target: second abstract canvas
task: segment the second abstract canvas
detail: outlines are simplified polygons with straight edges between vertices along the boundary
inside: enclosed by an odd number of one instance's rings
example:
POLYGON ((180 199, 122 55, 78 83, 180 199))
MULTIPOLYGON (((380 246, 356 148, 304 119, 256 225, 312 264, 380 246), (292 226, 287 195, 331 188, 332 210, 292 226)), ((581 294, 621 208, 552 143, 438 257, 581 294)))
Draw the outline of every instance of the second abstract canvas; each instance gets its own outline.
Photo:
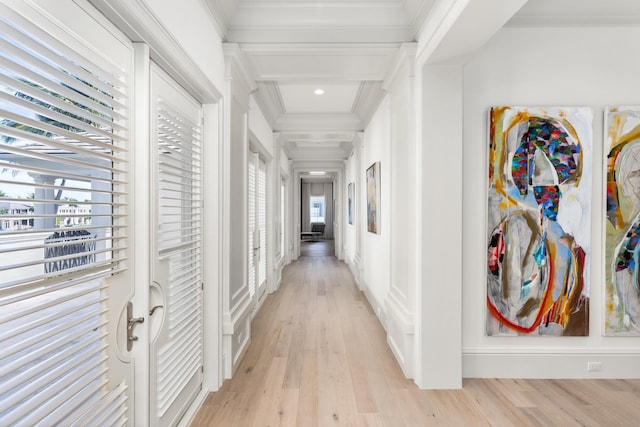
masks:
POLYGON ((607 212, 605 254, 605 281, 606 285, 605 302, 605 334, 613 336, 640 336, 640 289, 639 282, 640 224, 640 107, 618 107, 607 109, 605 116, 605 133, 607 161, 606 170, 606 206, 607 212))

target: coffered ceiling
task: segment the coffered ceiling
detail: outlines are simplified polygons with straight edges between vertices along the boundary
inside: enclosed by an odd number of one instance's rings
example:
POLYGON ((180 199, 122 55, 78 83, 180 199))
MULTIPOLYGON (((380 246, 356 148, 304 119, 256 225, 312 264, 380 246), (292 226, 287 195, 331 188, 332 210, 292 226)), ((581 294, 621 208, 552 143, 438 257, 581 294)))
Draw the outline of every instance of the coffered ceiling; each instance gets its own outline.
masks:
POLYGON ((383 95, 382 84, 402 43, 414 41, 435 0, 336 0, 330 1, 308 0, 207 0, 227 43, 237 44, 244 58, 247 71, 257 84, 256 99, 274 130, 280 133, 285 148, 292 159, 342 160, 348 155, 357 132, 363 130, 383 95))
POLYGON ((439 13, 443 4, 460 5, 464 10, 456 22, 439 41, 440 49, 432 54, 434 61, 447 60, 457 55, 462 59, 485 42, 502 26, 555 26, 639 25, 640 21, 640 0, 511 0, 436 0, 206 0, 213 14, 224 40, 241 53, 250 78, 256 81, 255 97, 272 128, 280 134, 285 148, 291 159, 342 160, 348 155, 357 132, 364 129, 384 95, 383 84, 403 43, 411 43, 442 31, 439 13), (324 93, 320 95, 313 93, 320 88, 324 93))

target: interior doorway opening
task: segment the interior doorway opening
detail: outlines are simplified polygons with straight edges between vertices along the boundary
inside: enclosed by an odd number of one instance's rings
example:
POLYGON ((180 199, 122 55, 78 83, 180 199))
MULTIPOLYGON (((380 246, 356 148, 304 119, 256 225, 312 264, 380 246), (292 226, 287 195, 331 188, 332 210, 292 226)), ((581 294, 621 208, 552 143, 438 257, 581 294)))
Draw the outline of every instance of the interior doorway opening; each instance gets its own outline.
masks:
POLYGON ((333 177, 329 175, 320 177, 301 178, 300 193, 300 256, 335 256, 334 231, 334 219, 336 214, 333 177))

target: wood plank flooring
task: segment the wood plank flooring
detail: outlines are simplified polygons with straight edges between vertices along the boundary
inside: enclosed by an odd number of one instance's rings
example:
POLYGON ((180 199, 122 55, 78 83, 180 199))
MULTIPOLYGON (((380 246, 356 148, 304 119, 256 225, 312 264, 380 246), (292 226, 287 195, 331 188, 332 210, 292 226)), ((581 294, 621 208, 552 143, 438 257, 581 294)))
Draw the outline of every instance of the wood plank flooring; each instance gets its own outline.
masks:
MULTIPOLYGON (((347 266, 332 256, 324 256, 317 241, 307 254, 284 269, 281 289, 267 298, 252 324, 252 342, 232 379, 226 381, 218 392, 211 393, 193 421, 193 426, 431 426, 640 426, 640 380, 532 380, 510 379, 466 379, 462 390, 431 391, 419 390, 412 381, 404 377, 386 342, 385 333, 362 293, 356 287, 347 266)), ((328 242, 323 253, 334 253, 328 242)))

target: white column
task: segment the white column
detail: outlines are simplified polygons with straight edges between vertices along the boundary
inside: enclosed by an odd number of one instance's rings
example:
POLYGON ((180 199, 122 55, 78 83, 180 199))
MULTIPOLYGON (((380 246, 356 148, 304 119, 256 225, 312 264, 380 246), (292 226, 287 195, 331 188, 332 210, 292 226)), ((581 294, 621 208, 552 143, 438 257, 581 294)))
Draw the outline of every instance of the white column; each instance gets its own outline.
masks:
POLYGON ((421 266, 417 313, 420 317, 418 326, 419 366, 416 381, 419 387, 430 389, 453 389, 462 387, 462 217, 462 147, 463 143, 462 130, 463 117, 462 66, 426 66, 421 71, 422 122, 418 129, 421 145, 421 182, 422 210, 419 222, 422 228, 421 237, 421 266))
POLYGON ((363 231, 367 224, 366 211, 366 192, 364 176, 364 172, 362 161, 362 152, 364 148, 364 132, 359 132, 354 143, 355 147, 355 156, 356 179, 355 183, 356 191, 356 196, 354 201, 355 205, 355 214, 358 218, 355 222, 356 226, 356 244, 354 260, 357 271, 357 281, 358 285, 362 290, 362 279, 364 276, 364 267, 362 259, 362 249, 363 231))
MULTIPOLYGON (((51 215, 56 214, 58 204, 52 203, 35 203, 34 208, 34 216, 36 217, 34 221, 34 229, 48 229, 55 228, 56 226, 54 217, 46 218, 37 218, 42 215, 51 215)), ((36 185, 34 194, 36 200, 55 200, 55 190, 52 188, 43 188, 38 185, 54 185, 57 178, 58 177, 29 172, 29 175, 33 178, 36 185)))

